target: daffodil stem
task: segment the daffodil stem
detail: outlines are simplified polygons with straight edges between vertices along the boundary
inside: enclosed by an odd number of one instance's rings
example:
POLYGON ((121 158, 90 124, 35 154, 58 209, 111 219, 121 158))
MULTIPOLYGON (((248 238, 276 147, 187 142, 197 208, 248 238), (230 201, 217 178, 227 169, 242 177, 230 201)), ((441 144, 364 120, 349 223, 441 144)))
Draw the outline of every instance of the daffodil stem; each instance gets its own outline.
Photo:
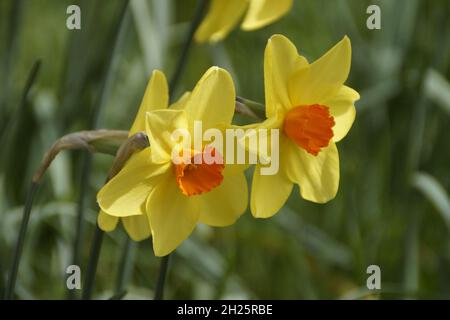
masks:
POLYGON ((90 253, 90 257, 87 269, 86 276, 83 288, 82 297, 83 300, 87 300, 91 299, 93 291, 96 271, 100 255, 101 247, 103 240, 104 232, 96 224, 96 226, 92 242, 91 252, 90 253))
POLYGON ((169 84, 171 99, 173 96, 183 73, 187 63, 190 50, 191 49, 195 33, 197 29, 201 22, 208 4, 210 0, 199 0, 196 9, 195 13, 188 30, 185 41, 184 43, 173 74, 169 84))
POLYGON ((26 199, 22 220, 18 237, 14 252, 9 276, 5 293, 5 299, 9 300, 13 298, 18 271, 21 257, 25 240, 26 233, 30 217, 34 197, 38 188, 39 184, 35 182, 32 182, 29 188, 26 199))
POLYGON ((130 237, 126 235, 121 256, 120 261, 114 297, 118 297, 122 295, 125 291, 126 286, 129 280, 130 275, 132 270, 133 263, 136 250, 136 243, 130 239, 130 237))
MULTIPOLYGON (((72 264, 80 266, 80 260, 82 248, 82 244, 84 237, 84 210, 86 203, 86 193, 82 191, 86 189, 89 184, 89 181, 92 164, 92 153, 84 152, 82 160, 81 176, 80 181, 80 191, 77 205, 76 228, 74 246, 72 260, 72 264)), ((75 294, 75 290, 69 290, 69 297, 70 299, 74 298, 75 294)))
POLYGON ((167 255, 162 258, 160 266, 160 269, 155 292, 154 300, 163 300, 164 295, 165 283, 166 275, 168 270, 170 259, 170 255, 167 255))

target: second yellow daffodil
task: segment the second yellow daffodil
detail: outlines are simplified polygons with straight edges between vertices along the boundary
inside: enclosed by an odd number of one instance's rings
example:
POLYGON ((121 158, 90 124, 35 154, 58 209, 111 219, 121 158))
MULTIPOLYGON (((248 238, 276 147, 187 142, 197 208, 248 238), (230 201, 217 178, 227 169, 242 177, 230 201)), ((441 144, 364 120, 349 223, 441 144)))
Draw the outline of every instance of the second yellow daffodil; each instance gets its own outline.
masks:
POLYGON ((318 60, 310 64, 304 57, 299 55, 295 46, 285 36, 275 35, 269 39, 265 52, 264 65, 266 112, 267 120, 255 127, 269 129, 279 129, 279 172, 274 175, 260 175, 261 164, 256 166, 252 182, 251 209, 253 216, 266 219, 279 211, 289 197, 294 184, 299 185, 301 195, 304 199, 318 203, 324 203, 335 197, 339 183, 339 157, 336 143, 346 136, 354 121, 356 112, 354 102, 359 99, 359 94, 354 90, 344 85, 349 73, 351 62, 351 41, 346 37, 318 60))

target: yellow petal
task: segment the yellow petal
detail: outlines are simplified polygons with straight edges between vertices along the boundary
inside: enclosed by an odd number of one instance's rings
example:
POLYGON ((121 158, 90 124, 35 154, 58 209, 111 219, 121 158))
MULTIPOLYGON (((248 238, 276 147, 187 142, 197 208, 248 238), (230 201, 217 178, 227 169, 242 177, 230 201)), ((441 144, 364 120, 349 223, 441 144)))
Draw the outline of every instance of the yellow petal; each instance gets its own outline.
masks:
POLYGON ((292 105, 289 97, 288 84, 292 74, 297 70, 307 67, 308 63, 304 57, 299 56, 296 47, 285 37, 281 35, 274 35, 269 40, 265 50, 264 65, 265 96, 266 106, 266 115, 268 118, 274 116, 278 107, 284 110, 288 110, 292 105))
POLYGON ((334 198, 337 192, 339 183, 339 158, 338 151, 334 142, 330 140, 330 145, 320 151, 317 156, 311 155, 291 141, 289 147, 286 151, 288 155, 286 163, 282 163, 289 179, 300 186, 300 193, 303 198, 310 201, 318 203, 325 203, 334 198))
POLYGON ((306 68, 300 69, 293 74, 289 82, 289 94, 293 106, 306 105, 320 103, 336 94, 346 80, 350 71, 351 59, 351 44, 349 38, 345 36, 343 39, 319 59, 306 68))
POLYGON ((123 169, 102 188, 97 195, 97 200, 101 209, 110 215, 118 217, 122 217, 136 215, 140 215, 145 213, 145 202, 155 182, 152 178, 164 172, 168 169, 168 165, 157 165, 150 162, 151 153, 149 147, 143 150, 134 154, 126 164, 123 169))
POLYGON ((360 96, 356 91, 351 88, 343 85, 336 95, 323 102, 323 104, 329 107, 331 115, 333 116, 335 121, 335 125, 333 128, 333 134, 334 132, 333 140, 337 142, 344 138, 350 129, 355 119, 356 113, 354 102, 359 100, 360 96))
POLYGON ((164 256, 170 253, 186 239, 193 231, 198 220, 199 212, 198 202, 195 196, 189 197, 182 194, 176 183, 175 177, 172 172, 169 172, 154 189, 148 198, 147 203, 147 208, 149 215, 151 229, 152 231, 154 252, 156 256, 164 256))
POLYGON ((249 9, 242 25, 242 29, 250 31, 256 29, 261 28, 271 23, 280 18, 284 15, 291 9, 293 2, 292 0, 251 0, 250 2, 249 9))
POLYGON ((227 168, 224 169, 224 178, 221 184, 209 192, 199 195, 200 214, 199 221, 207 225, 221 227, 233 224, 246 210, 248 202, 248 189, 246 177, 242 171, 237 174, 232 174, 232 171, 227 172, 227 168))
POLYGON ((137 241, 141 241, 147 238, 151 235, 150 227, 147 214, 142 215, 126 217, 122 218, 122 222, 126 231, 132 240, 137 241))
POLYGON ((218 125, 226 125, 230 124, 234 114, 235 106, 235 91, 232 78, 226 70, 216 67, 211 67, 202 77, 197 84, 191 94, 185 106, 185 110, 191 127, 194 120, 202 120, 203 131, 209 128, 217 128, 218 125))
POLYGON ((119 218, 109 215, 102 210, 100 210, 97 219, 97 223, 100 229, 104 231, 105 232, 109 232, 114 231, 118 223, 119 218))
POLYGON ((207 42, 205 41, 216 42, 225 38, 228 34, 237 24, 246 10, 248 4, 248 0, 212 0, 210 6, 209 11, 196 32, 195 36, 196 42, 207 42))
POLYGON ((158 110, 147 113, 146 120, 146 130, 152 150, 152 162, 157 163, 166 163, 171 161, 172 148, 175 146, 176 142, 172 140, 171 135, 177 129, 188 128, 186 115, 184 110, 178 110, 167 109, 163 110, 158 110))
POLYGON ((292 190, 293 184, 284 174, 283 170, 279 170, 277 174, 273 175, 261 175, 260 172, 261 165, 256 165, 252 181, 251 202, 251 212, 255 218, 269 218, 278 212, 287 200, 292 190))
POLYGON ((146 112, 159 109, 163 109, 167 108, 169 98, 167 81, 165 75, 161 71, 155 70, 152 75, 151 79, 149 81, 143 97, 142 101, 135 119, 133 124, 129 132, 129 136, 141 131, 145 131, 145 116, 146 112))

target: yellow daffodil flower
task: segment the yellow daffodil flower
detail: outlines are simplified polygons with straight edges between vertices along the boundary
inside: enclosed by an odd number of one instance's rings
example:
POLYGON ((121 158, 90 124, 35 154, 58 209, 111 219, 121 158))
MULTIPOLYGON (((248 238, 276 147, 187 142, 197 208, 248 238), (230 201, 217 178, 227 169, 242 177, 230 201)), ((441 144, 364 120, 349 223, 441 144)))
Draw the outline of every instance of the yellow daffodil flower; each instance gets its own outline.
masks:
MULTIPOLYGON (((168 91, 166 78, 162 72, 156 70, 153 73, 149 81, 136 117, 132 126, 129 132, 129 137, 137 133, 145 130, 145 116, 146 112, 167 107, 168 101, 168 91)), ((135 241, 140 241, 148 238, 151 234, 150 226, 147 217, 144 215, 124 216, 120 218, 110 215, 101 209, 97 219, 98 226, 104 231, 109 233, 115 229, 120 219, 128 235, 135 241)), ((132 164, 136 162, 135 155, 133 155, 128 162, 128 163, 132 164)), ((150 150, 145 150, 144 153, 148 154, 150 150)), ((126 212, 127 208, 123 208, 124 212, 126 212)))
MULTIPOLYGON (((246 210, 248 199, 247 183, 243 172, 244 168, 240 166, 214 163, 188 164, 174 164, 171 154, 178 144, 171 139, 171 135, 175 130, 183 128, 189 132, 193 132, 194 121, 201 121, 204 129, 212 128, 223 129, 230 126, 235 106, 235 89, 230 75, 223 69, 213 67, 208 70, 195 87, 192 93, 186 95, 177 103, 167 110, 156 110, 146 113, 146 130, 150 143, 150 147, 135 154, 120 172, 101 189, 97 196, 98 203, 104 212, 115 217, 144 216, 148 218, 151 230, 155 255, 162 256, 169 254, 191 234, 198 222, 213 226, 226 226, 234 223, 241 214, 246 210)), ((193 157, 204 156, 205 145, 198 150, 193 149, 193 157)), ((167 102, 165 101, 156 107, 163 109, 167 108, 167 102)), ((165 96, 166 92, 161 90, 161 94, 165 96)))
POLYGON ((285 36, 275 35, 270 38, 266 47, 264 65, 266 112, 267 120, 256 127, 279 129, 279 147, 280 157, 278 174, 272 175, 260 175, 261 164, 256 166, 252 182, 251 209, 253 216, 260 218, 267 218, 279 211, 291 193, 294 184, 298 184, 302 198, 317 203, 324 203, 335 197, 339 183, 339 158, 336 143, 346 136, 354 121, 356 112, 353 103, 359 99, 359 94, 354 90, 344 85, 349 73, 351 62, 351 42, 346 36, 322 57, 311 64, 303 57, 299 55, 295 46, 285 36))
POLYGON ((215 42, 223 40, 238 23, 248 7, 248 9, 241 27, 244 30, 249 31, 261 28, 275 21, 288 12, 292 6, 293 0, 212 0, 210 8, 205 18, 197 30, 195 37, 198 42, 215 42))

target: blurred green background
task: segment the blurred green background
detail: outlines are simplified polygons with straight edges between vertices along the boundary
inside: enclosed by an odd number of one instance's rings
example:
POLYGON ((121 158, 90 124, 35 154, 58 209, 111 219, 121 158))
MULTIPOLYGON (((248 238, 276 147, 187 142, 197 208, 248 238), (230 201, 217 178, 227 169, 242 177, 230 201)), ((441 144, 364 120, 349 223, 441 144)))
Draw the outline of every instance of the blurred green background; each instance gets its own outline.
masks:
MULTIPOLYGON (((173 254, 167 280, 166 297, 183 299, 214 298, 308 299, 371 298, 450 298, 450 83, 450 1, 400 0, 369 1, 353 0, 296 0, 293 10, 281 20, 257 32, 233 31, 225 41, 216 45, 194 45, 176 95, 191 89, 210 65, 220 65, 233 73, 238 95, 264 103, 263 54, 267 39, 274 33, 281 33, 290 38, 310 61, 319 57, 346 34, 352 39, 353 59, 349 85, 361 93, 355 124, 346 139, 339 143, 341 170, 340 188, 336 199, 325 205, 318 205, 302 200, 295 189, 286 206, 271 220, 254 220, 248 211, 235 225, 225 228, 210 228, 199 224, 194 234, 173 254), (367 267, 372 264, 380 265, 382 275, 382 291, 374 293, 366 289, 367 267), (381 7, 382 30, 368 30, 366 9, 372 3, 381 7)), ((0 294, 3 290, 17 234, 28 184, 44 153, 58 137, 70 132, 96 127, 128 130, 135 115, 151 70, 158 68, 171 76, 195 9, 196 0, 131 0, 122 20, 123 1, 21 0, 0 0, 0 294), (66 8, 71 4, 79 4, 82 14, 82 30, 69 31, 66 27, 66 8), (27 80, 37 59, 42 62, 30 91, 26 92, 27 80)), ((80 150, 60 154, 45 177, 34 205, 19 273, 16 294, 19 299, 62 299, 67 297, 65 269, 72 261, 82 170, 90 157, 80 150)), ((120 227, 105 237, 99 262, 94 298, 106 298, 126 286, 127 298, 152 298, 161 260, 153 255, 150 240, 130 245, 120 227), (119 281, 116 276, 122 264, 125 276, 119 281), (129 250, 124 260, 122 255, 127 245, 129 250)), ((86 181, 87 197, 84 203, 86 225, 81 254, 82 278, 86 267, 97 213, 95 194, 102 184, 113 159, 110 155, 94 154, 91 174, 86 181)), ((237 117, 237 123, 246 123, 248 119, 237 117)))

